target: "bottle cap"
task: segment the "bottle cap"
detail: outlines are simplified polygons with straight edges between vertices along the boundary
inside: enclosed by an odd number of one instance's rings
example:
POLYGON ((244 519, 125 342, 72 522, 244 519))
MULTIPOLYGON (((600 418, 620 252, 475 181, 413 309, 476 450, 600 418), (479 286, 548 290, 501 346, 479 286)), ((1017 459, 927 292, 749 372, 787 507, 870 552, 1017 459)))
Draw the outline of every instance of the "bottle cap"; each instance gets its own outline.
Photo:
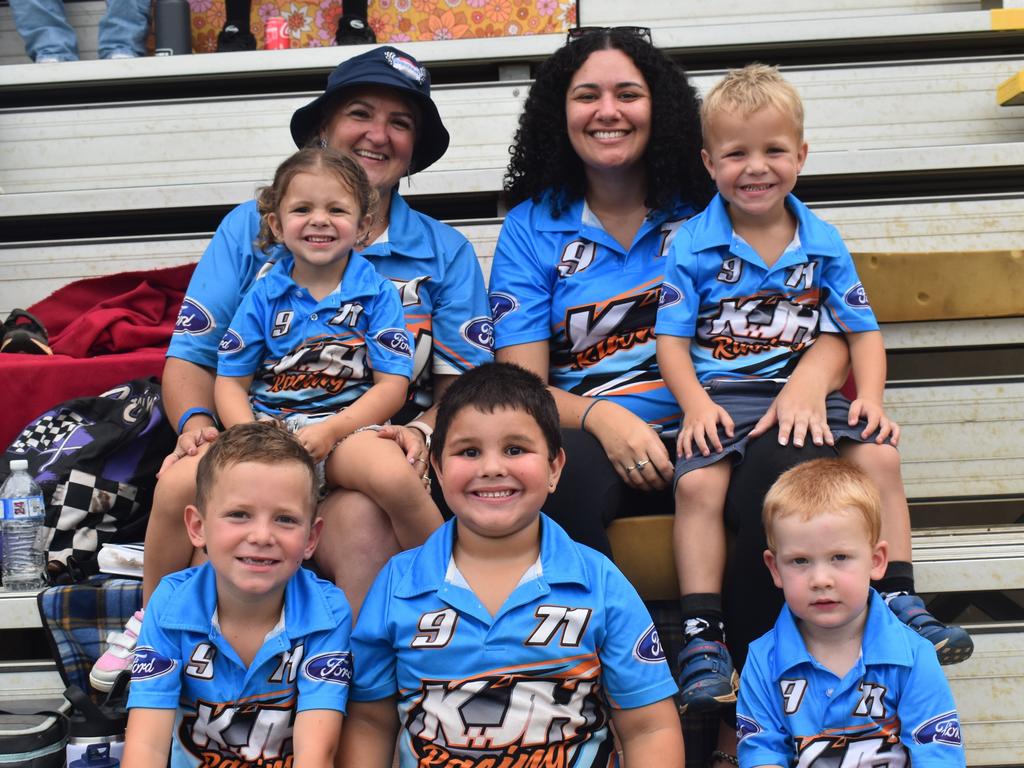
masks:
POLYGON ((17 459, 9 461, 9 467, 12 472, 22 470, 20 471, 28 470, 28 461, 24 459, 17 459))

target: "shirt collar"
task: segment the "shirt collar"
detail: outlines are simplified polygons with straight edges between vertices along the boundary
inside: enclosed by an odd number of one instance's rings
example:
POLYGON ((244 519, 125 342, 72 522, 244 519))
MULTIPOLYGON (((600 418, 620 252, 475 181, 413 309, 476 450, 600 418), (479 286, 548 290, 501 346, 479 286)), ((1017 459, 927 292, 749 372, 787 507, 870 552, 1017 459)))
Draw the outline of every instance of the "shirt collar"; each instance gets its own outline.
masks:
MULTIPOLYGON (((716 194, 705 210, 703 215, 693 220, 692 231, 692 250, 697 251, 730 246, 733 238, 733 228, 724 199, 720 194, 716 194)), ((798 227, 796 236, 805 254, 809 256, 835 256, 839 254, 830 235, 830 229, 801 202, 792 193, 786 196, 786 207, 797 217, 798 227)))
MULTIPOLYGON (((349 256, 349 261, 343 274, 341 282, 337 288, 319 302, 315 302, 317 306, 340 307, 343 302, 366 297, 370 293, 367 289, 370 284, 362 278, 367 270, 376 275, 375 269, 363 256, 353 251, 349 256)), ((265 289, 268 299, 277 300, 299 287, 291 276, 295 256, 288 254, 275 263, 262 279, 267 281, 265 289)))
MULTIPOLYGON (((865 666, 891 664, 889 665, 913 666, 913 655, 901 622, 891 611, 875 590, 871 587, 868 598, 868 612, 861 643, 861 657, 865 666)), ((773 672, 776 678, 780 678, 789 670, 806 663, 815 663, 808 650, 791 611, 787 604, 783 608, 775 625, 776 645, 773 672)))
MULTIPOLYGON (((395 590, 396 598, 411 598, 425 593, 438 591, 443 585, 449 571, 456 528, 456 519, 448 521, 430 536, 416 554, 395 590)), ((582 557, 576 546, 562 528, 544 514, 540 513, 541 542, 540 546, 539 571, 534 565, 535 578, 547 585, 559 583, 575 583, 589 588, 589 581, 582 557)))
MULTIPOLYGON (((211 564, 207 562, 195 569, 166 602, 159 624, 166 629, 194 631, 205 635, 209 634, 217 608, 216 574, 211 564)), ((317 583, 318 579, 312 572, 300 567, 286 585, 283 616, 283 630, 290 639, 300 638, 312 633, 331 629, 337 626, 341 619, 334 611, 317 583)))
POLYGON ((412 209, 396 189, 392 190, 388 224, 386 229, 387 239, 382 237, 366 247, 361 253, 365 256, 386 256, 394 254, 409 258, 430 259, 434 257, 431 241, 426 235, 423 225, 419 219, 420 215, 412 209))

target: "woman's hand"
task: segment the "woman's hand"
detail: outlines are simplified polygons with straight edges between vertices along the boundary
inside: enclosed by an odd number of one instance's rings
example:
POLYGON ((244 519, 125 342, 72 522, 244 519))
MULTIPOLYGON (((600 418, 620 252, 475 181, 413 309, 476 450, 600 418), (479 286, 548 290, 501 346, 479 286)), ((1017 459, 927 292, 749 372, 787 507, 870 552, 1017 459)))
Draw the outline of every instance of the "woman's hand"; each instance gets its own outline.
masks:
POLYGON ((633 487, 647 491, 659 490, 666 487, 673 477, 674 468, 667 451, 658 434, 644 421, 625 408, 610 401, 601 401, 594 405, 586 419, 587 430, 599 440, 613 466, 625 483, 633 487))
POLYGON ((717 453, 722 451, 722 445, 718 432, 719 424, 730 439, 734 434, 734 423, 727 411, 707 397, 702 401, 691 407, 686 411, 677 442, 677 453, 687 459, 692 458, 695 446, 702 456, 709 456, 713 452, 717 453))
POLYGON ((900 428, 898 424, 888 418, 881 403, 862 398, 857 398, 851 404, 848 419, 848 425, 855 426, 862 417, 868 422, 861 434, 862 439, 867 439, 874 433, 874 443, 882 444, 889 440, 893 446, 897 446, 900 434, 900 428))
POLYGON ((401 425, 386 425, 376 430, 378 437, 394 440, 402 450, 410 464, 415 464, 420 468, 420 462, 426 463, 430 461, 426 449, 425 436, 419 429, 401 425))
POLYGON ((323 461, 338 442, 332 427, 325 421, 305 426, 296 431, 295 436, 316 462, 323 461))
POLYGON ((162 473, 182 458, 189 456, 195 456, 201 446, 211 443, 216 440, 220 433, 215 426, 205 426, 198 429, 184 431, 178 438, 174 451, 167 456, 163 461, 156 475, 158 479, 162 473))

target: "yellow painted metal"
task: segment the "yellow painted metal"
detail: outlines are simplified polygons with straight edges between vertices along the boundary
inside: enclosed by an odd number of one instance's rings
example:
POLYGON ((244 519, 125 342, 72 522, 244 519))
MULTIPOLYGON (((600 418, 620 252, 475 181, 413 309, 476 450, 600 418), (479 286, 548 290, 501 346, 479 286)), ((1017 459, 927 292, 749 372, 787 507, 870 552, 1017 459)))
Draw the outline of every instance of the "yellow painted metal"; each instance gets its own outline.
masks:
POLYGON ((997 31, 1008 31, 1024 29, 1024 8, 1000 8, 990 10, 991 26, 992 30, 997 31))
POLYGON ((1009 78, 998 86, 997 91, 997 103, 1003 106, 1024 106, 1024 69, 1009 78))
POLYGON ((857 269, 877 318, 882 322, 930 321, 975 318, 1024 317, 1024 250, 999 251, 907 253, 866 253, 854 254, 857 269))

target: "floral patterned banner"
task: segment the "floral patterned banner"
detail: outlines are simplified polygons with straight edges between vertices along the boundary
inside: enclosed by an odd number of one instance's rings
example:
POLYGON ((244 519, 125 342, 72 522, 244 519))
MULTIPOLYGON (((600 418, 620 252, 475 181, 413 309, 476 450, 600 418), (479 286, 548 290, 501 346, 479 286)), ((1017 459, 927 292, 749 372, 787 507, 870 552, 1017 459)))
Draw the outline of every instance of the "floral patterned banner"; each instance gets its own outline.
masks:
MULTIPOLYGON (((369 21, 380 43, 527 35, 563 32, 575 23, 575 0, 371 0, 369 4, 369 21)), ((259 48, 263 49, 265 19, 275 16, 284 16, 292 38, 291 47, 317 47, 333 45, 338 20, 342 13, 342 0, 252 0, 251 31, 256 37, 259 48)), ((216 50, 216 39, 225 22, 225 8, 222 0, 189 0, 192 14, 193 49, 199 54, 216 50)))

